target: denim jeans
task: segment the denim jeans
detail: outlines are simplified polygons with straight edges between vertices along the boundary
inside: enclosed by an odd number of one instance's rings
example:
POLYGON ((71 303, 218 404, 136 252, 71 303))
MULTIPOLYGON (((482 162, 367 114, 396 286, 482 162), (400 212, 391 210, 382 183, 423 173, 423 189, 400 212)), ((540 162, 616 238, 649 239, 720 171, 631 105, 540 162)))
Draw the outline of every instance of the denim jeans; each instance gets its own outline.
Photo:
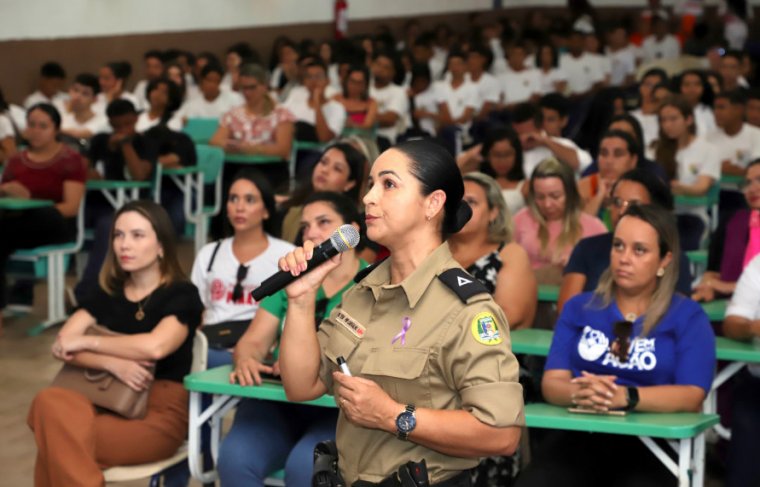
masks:
POLYGON ((263 486, 267 475, 284 468, 286 486, 310 486, 313 468, 313 453, 315 445, 321 441, 335 438, 338 409, 290 403, 246 399, 239 403, 232 428, 222 442, 217 466, 222 487, 244 487, 263 486))

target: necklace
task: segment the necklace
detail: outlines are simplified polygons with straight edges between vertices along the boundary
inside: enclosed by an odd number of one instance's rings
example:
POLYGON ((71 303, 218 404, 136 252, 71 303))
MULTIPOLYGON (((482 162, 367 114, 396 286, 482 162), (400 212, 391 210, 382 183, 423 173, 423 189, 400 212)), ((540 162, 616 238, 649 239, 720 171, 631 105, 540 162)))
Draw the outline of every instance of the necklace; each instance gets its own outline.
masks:
POLYGON ((147 297, 137 303, 138 307, 138 309, 135 314, 135 318, 139 321, 142 321, 145 317, 144 307, 146 307, 149 300, 153 293, 149 293, 147 297))

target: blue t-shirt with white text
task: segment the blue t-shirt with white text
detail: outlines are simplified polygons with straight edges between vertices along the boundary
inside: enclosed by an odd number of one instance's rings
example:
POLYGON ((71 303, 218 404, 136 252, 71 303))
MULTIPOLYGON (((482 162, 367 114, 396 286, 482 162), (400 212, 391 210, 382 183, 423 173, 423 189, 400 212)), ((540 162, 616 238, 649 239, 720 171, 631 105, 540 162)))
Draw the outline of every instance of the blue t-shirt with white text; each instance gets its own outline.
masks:
POLYGON ((680 385, 693 385, 703 388, 706 392, 710 390, 716 363, 715 338, 707 316, 698 303, 679 294, 673 296, 669 309, 659 322, 647 336, 642 336, 644 316, 640 316, 634 323, 627 362, 622 362, 610 351, 614 340, 613 324, 624 319, 614 300, 607 307, 602 307, 594 297, 593 293, 588 292, 575 296, 565 304, 556 326, 545 369, 570 370, 573 376, 579 376, 583 370, 598 375, 616 375, 618 384, 629 386, 680 385))

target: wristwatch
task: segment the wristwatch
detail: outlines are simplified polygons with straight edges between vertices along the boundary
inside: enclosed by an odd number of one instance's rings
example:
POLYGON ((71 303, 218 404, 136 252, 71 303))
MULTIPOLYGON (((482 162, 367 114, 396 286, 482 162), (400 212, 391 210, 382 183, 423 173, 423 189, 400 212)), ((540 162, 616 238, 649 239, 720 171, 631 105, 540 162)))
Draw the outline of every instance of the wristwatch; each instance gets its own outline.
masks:
POLYGON ((408 436, 416 428, 416 423, 415 406, 410 404, 405 406, 405 410, 398 415, 396 419, 397 438, 404 441, 408 440, 408 436))
POLYGON ((639 402, 639 392, 637 387, 630 386, 626 388, 626 398, 627 404, 625 408, 626 411, 630 411, 634 410, 639 402))

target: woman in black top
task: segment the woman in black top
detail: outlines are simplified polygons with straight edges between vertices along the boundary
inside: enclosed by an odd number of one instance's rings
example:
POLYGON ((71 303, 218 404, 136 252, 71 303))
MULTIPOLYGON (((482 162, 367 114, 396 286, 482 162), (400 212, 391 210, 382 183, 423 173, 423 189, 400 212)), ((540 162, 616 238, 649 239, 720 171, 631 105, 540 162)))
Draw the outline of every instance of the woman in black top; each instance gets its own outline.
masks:
POLYGON ((40 392, 33 402, 27 419, 39 447, 35 470, 35 486, 103 486, 101 467, 151 462, 170 457, 183 442, 187 433, 188 397, 181 380, 190 370, 195 330, 200 323, 202 308, 197 289, 184 276, 177 261, 174 234, 168 216, 162 207, 150 201, 134 201, 122 207, 115 217, 111 232, 112 245, 100 274, 99 286, 64 325, 52 348, 53 356, 61 361, 108 372, 136 391, 150 389, 147 415, 141 419, 128 419, 96 408, 84 395, 67 389, 49 387, 40 392), (111 337, 84 335, 87 328, 95 323, 126 336, 111 337), (155 363, 154 375, 147 368, 155 363))

